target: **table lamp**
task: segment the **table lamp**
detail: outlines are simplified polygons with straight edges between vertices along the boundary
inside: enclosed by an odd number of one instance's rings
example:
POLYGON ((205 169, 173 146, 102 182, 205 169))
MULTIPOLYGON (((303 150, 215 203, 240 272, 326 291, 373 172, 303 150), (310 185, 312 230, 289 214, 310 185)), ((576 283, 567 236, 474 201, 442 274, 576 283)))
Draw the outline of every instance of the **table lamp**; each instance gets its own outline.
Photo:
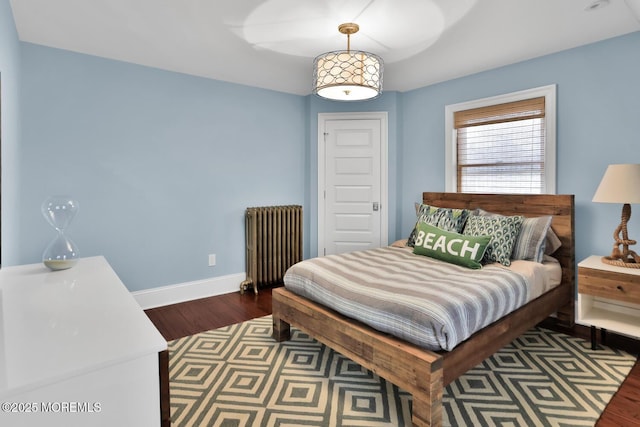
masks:
POLYGON ((612 265, 634 268, 640 268, 640 256, 635 252, 629 249, 629 245, 635 245, 637 241, 629 239, 627 229, 627 223, 631 215, 631 203, 640 203, 640 164, 613 164, 608 166, 592 200, 593 202, 612 203, 622 203, 623 205, 620 225, 615 230, 613 236, 615 241, 611 255, 602 258, 602 262, 612 265))

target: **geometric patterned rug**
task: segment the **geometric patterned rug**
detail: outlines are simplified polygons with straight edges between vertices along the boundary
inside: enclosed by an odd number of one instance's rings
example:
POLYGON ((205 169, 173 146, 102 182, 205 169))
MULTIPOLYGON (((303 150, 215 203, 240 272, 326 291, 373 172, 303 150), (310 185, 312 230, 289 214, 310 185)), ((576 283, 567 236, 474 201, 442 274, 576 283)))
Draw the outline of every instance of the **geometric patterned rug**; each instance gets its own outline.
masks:
MULTIPOLYGON (((219 426, 223 427, 270 426, 411 426, 411 395, 292 327, 292 340, 280 343, 271 338, 272 324, 271 315, 183 338, 170 342, 170 389, 172 426, 219 426)), ((593 352, 588 341, 535 327, 445 388, 443 399, 443 425, 455 426, 593 426, 611 398, 634 365, 636 357, 604 346, 593 352)))

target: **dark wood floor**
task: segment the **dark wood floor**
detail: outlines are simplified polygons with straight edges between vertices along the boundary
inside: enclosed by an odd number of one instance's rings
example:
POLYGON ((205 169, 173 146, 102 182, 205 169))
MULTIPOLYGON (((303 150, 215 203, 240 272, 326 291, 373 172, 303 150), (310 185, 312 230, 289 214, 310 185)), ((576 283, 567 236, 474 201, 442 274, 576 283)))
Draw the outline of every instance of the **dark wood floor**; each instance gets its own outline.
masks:
MULTIPOLYGON (((237 323, 271 314, 271 289, 261 289, 258 296, 248 292, 241 296, 239 292, 224 295, 196 300, 147 310, 146 313, 167 341, 237 323)), ((596 426, 601 427, 626 426, 640 426, 640 363, 637 362, 630 374, 607 407, 596 426)), ((626 339, 609 334, 607 344, 637 354, 639 349, 639 342, 626 339)), ((581 327, 577 327, 570 333, 588 339, 588 329, 581 327)), ((554 327, 550 324, 544 325, 548 327, 554 327)))

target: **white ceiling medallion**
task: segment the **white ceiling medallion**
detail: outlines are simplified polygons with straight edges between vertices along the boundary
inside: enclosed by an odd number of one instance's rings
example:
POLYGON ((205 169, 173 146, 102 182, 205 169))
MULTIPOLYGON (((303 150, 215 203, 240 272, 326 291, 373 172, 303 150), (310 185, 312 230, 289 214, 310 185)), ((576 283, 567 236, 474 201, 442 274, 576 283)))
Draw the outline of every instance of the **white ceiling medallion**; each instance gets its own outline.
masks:
POLYGON ((426 50, 438 40, 446 29, 458 22, 473 6, 477 0, 286 0, 262 0, 247 16, 242 25, 240 36, 256 49, 272 51, 292 56, 313 58, 320 52, 324 52, 334 49, 337 44, 343 42, 343 36, 334 30, 338 24, 355 21, 360 27, 357 38, 358 49, 378 54, 389 64, 410 58, 426 50))

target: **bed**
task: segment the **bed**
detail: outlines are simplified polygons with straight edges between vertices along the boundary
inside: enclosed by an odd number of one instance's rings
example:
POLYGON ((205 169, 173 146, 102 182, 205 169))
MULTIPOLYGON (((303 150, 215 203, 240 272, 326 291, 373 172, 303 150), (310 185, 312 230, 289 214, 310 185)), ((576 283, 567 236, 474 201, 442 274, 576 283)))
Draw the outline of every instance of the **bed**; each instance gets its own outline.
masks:
POLYGON ((438 206, 471 210, 480 207, 488 211, 505 215, 519 215, 530 217, 549 215, 553 217, 551 227, 563 245, 554 254, 562 269, 560 284, 554 288, 478 331, 449 351, 432 351, 382 332, 342 315, 328 307, 296 294, 285 287, 273 289, 273 337, 278 341, 288 340, 290 336, 290 325, 295 326, 329 347, 341 353, 412 394, 413 398, 412 421, 415 426, 439 426, 442 421, 442 395, 444 387, 524 332, 555 313, 555 320, 566 326, 572 326, 574 318, 575 255, 574 234, 574 199, 572 195, 502 195, 424 192, 423 203, 438 206))

